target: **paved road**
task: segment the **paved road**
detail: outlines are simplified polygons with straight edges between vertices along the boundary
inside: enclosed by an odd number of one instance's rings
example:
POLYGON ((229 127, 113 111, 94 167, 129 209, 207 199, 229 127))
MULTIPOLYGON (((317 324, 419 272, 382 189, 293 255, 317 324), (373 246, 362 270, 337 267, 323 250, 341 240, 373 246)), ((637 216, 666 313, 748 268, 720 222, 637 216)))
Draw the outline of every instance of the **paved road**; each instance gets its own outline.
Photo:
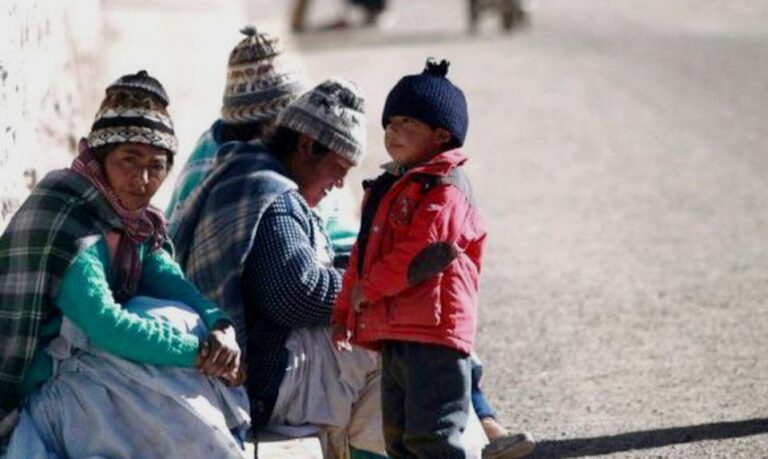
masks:
MULTIPOLYGON (((400 22, 385 32, 328 38, 317 36, 296 42, 313 74, 345 74, 359 81, 368 93, 374 119, 379 115, 385 93, 400 75, 417 70, 425 56, 449 57, 453 62, 451 75, 469 95, 471 118, 468 148, 477 195, 490 220, 492 233, 485 271, 479 351, 489 367, 485 385, 506 423, 533 431, 544 440, 540 456, 610 455, 620 457, 758 457, 768 455, 768 403, 766 399, 768 315, 766 311, 768 255, 764 241, 768 225, 767 138, 768 66, 768 6, 761 2, 670 1, 631 2, 540 0, 530 30, 505 38, 490 19, 478 38, 466 38, 461 2, 393 2, 400 22), (419 10, 407 13, 409 3, 419 10)), ((376 119, 371 121, 371 156, 365 172, 374 173, 373 164, 385 160, 376 119)))
MULTIPOLYGON (((336 74, 356 80, 368 94, 370 139, 368 161, 349 181, 373 174, 385 157, 378 118, 387 91, 401 75, 419 70, 426 56, 447 57, 453 62, 450 75, 466 91, 470 102, 469 170, 492 231, 485 267, 478 351, 488 365, 485 386, 505 423, 534 432, 542 440, 541 457, 613 456, 618 457, 768 457, 768 309, 768 243, 768 146, 768 4, 760 0, 647 0, 643 2, 539 0, 529 30, 508 36, 498 33, 498 25, 489 19, 477 37, 466 37, 463 1, 399 0, 392 2, 397 21, 386 30, 313 35, 287 41, 299 64, 316 79, 336 74)), ((203 22, 201 12, 161 16, 175 23, 201 21, 210 29, 165 35, 173 47, 186 40, 186 49, 175 49, 163 72, 185 133, 181 144, 189 147, 216 109, 223 82, 223 66, 236 34, 213 32, 215 27, 242 23, 240 9, 223 18, 210 11, 203 22)), ((282 9, 264 1, 251 4, 250 15, 280 32, 282 9)), ((317 1, 316 18, 330 18, 337 1, 317 1)), ((190 3, 225 4, 213 0, 190 3)))

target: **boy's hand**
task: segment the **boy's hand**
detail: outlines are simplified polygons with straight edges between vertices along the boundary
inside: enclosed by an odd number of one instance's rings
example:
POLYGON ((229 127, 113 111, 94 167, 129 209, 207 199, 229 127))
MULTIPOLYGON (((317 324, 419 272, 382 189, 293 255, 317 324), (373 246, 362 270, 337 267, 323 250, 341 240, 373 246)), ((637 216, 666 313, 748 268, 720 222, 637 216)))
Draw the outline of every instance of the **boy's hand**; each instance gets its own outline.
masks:
POLYGON ((337 351, 341 352, 348 351, 352 351, 352 347, 350 342, 351 338, 351 333, 343 324, 334 323, 332 326, 332 339, 335 345, 337 351))
POLYGON ((351 295, 351 301, 353 308, 356 313, 362 312, 363 306, 369 301, 363 296, 361 288, 358 282, 353 289, 351 295))

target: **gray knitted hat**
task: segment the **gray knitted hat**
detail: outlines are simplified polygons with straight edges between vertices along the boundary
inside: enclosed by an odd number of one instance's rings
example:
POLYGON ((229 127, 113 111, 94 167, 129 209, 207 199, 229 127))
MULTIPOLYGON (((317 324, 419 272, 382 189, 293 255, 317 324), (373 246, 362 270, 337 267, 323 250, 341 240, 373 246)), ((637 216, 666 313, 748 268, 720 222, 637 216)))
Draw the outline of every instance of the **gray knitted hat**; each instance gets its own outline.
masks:
POLYGON ((366 128, 364 110, 364 98, 355 84, 349 81, 340 79, 329 79, 302 95, 283 110, 277 120, 277 125, 308 135, 316 141, 349 160, 356 166, 361 162, 366 144, 366 128))
POLYGON ((230 124, 239 124, 274 120, 282 109, 302 92, 301 82, 294 74, 280 70, 276 59, 281 52, 276 38, 264 33, 259 33, 252 25, 240 30, 246 37, 237 44, 230 54, 221 114, 222 120, 230 124))

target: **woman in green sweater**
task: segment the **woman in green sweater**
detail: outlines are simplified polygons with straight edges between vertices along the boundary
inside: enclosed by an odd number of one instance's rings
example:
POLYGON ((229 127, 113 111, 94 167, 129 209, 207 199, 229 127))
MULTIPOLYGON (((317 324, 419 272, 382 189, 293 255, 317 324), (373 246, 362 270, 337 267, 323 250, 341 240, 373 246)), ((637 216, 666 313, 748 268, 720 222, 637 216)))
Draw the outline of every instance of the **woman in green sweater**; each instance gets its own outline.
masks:
POLYGON ((249 424, 247 400, 241 388, 240 354, 233 327, 221 311, 188 282, 172 257, 162 213, 148 203, 168 174, 178 144, 166 109, 168 98, 160 83, 143 71, 122 77, 109 86, 88 138, 80 142, 80 153, 70 168, 49 173, 19 209, 0 240, 0 457, 7 446, 7 457, 243 457, 242 437, 249 424))

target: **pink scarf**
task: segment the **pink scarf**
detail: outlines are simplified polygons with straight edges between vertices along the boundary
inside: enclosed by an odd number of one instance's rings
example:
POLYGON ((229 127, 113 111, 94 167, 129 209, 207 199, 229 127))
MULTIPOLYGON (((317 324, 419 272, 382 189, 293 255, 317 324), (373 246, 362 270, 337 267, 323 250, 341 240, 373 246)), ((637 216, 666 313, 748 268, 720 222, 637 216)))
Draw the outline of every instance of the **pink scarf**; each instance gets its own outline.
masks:
POLYGON ((142 271, 142 265, 139 257, 138 246, 151 238, 152 242, 152 250, 158 250, 167 239, 166 230, 167 222, 162 212, 157 208, 151 205, 132 211, 124 208, 117 195, 109 184, 101 165, 90 150, 84 138, 80 140, 79 147, 79 154, 73 161, 71 169, 87 180, 99 191, 109 203, 123 224, 122 232, 112 264, 113 279, 116 288, 114 295, 116 301, 121 303, 129 299, 136 294, 142 271))

